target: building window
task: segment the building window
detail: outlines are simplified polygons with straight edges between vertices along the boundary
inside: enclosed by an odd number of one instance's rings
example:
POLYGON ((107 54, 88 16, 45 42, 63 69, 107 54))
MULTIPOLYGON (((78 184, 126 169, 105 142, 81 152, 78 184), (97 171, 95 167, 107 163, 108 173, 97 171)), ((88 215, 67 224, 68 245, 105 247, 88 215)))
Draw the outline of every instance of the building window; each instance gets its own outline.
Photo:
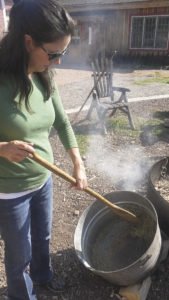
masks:
POLYGON ((169 33, 169 16, 133 16, 131 22, 131 33, 130 48, 135 49, 168 49, 169 33))

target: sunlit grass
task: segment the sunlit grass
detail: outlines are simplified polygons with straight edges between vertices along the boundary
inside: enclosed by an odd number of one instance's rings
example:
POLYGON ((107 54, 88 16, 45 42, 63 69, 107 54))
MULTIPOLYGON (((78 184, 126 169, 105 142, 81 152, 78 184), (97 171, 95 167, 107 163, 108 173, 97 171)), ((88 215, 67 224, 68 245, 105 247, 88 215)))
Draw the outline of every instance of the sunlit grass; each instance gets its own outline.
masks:
POLYGON ((124 135, 129 136, 134 138, 135 137, 139 136, 140 130, 138 126, 135 126, 135 130, 132 130, 130 126, 127 118, 125 117, 127 116, 119 116, 108 120, 108 126, 109 130, 111 130, 116 134, 123 136, 124 135))
POLYGON ((161 73, 160 71, 157 71, 153 73, 148 75, 147 78, 141 79, 140 80, 138 79, 133 82, 137 85, 145 85, 155 83, 169 84, 169 75, 165 73, 161 73))

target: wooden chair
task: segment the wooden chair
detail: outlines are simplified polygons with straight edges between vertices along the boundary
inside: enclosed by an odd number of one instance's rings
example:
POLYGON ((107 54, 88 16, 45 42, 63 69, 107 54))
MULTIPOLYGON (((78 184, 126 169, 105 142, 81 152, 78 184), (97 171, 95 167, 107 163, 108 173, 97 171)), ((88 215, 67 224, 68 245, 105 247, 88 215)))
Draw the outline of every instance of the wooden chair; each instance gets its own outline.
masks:
POLYGON ((103 133, 105 134, 107 133, 106 124, 106 119, 107 115, 110 117, 114 116, 117 110, 119 110, 127 115, 130 127, 134 130, 134 125, 131 114, 128 104, 127 92, 130 92, 130 90, 126 88, 122 87, 113 87, 113 80, 112 76, 113 70, 113 56, 106 57, 102 56, 96 59, 91 62, 93 73, 92 75, 94 80, 94 89, 92 93, 92 101, 86 117, 87 119, 91 119, 91 116, 94 109, 96 110, 98 118, 102 128, 103 133))

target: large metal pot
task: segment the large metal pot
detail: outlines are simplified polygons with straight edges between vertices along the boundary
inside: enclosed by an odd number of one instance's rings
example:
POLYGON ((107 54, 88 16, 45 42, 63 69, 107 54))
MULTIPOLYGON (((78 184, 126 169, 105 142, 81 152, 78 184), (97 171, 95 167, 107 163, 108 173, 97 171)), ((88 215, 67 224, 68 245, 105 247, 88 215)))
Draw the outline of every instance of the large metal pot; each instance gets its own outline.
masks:
POLYGON ((112 210, 98 201, 96 201, 83 212, 76 227, 74 238, 74 244, 77 255, 84 266, 96 274, 101 276, 105 279, 117 285, 124 286, 136 283, 146 277, 155 267, 158 260, 161 248, 161 236, 156 212, 153 206, 149 200, 134 192, 123 191, 119 192, 113 192, 104 196, 112 202, 137 214, 140 222, 136 225, 126 221, 114 214, 112 210))
POLYGON ((156 182, 159 181, 162 176, 169 175, 169 157, 165 157, 158 160, 160 161, 155 162, 150 170, 149 175, 149 180, 148 191, 147 195, 149 200, 151 201, 154 206, 156 210, 158 215, 160 228, 168 235, 169 235, 169 202, 165 200, 162 196, 159 191, 156 190, 155 185, 156 187, 156 182))

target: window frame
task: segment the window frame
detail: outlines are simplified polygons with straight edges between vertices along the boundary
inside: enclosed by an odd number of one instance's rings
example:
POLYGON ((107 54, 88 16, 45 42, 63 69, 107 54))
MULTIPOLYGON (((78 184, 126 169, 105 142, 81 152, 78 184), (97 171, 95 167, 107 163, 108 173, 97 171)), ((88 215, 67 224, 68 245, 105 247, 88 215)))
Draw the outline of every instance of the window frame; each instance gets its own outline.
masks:
POLYGON ((158 22, 158 19, 162 17, 168 17, 169 19, 169 14, 161 14, 163 15, 157 14, 159 15, 155 14, 157 15, 135 15, 131 16, 130 25, 130 33, 129 48, 132 50, 143 50, 150 51, 148 50, 155 51, 159 51, 157 50, 164 51, 169 50, 169 29, 168 32, 168 38, 166 48, 155 48, 155 44, 156 40, 158 25, 157 27, 158 22), (141 18, 143 19, 143 23, 142 38, 141 36, 142 42, 142 46, 143 44, 144 38, 145 26, 145 22, 146 18, 150 18, 153 17, 155 18, 155 32, 154 41, 154 45, 153 49, 151 46, 150 48, 146 47, 132 47, 132 40, 133 26, 133 22, 134 18, 136 19, 141 18))

